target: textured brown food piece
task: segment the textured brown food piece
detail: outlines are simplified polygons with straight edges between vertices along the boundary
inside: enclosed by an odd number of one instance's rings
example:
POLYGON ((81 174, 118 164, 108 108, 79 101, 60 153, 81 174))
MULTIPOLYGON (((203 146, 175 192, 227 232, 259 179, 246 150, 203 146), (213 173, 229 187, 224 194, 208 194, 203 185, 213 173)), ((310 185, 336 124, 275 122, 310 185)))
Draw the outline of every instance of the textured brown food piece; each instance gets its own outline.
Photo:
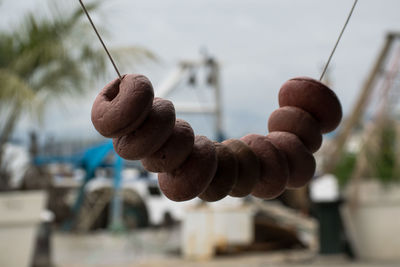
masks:
POLYGON ((256 134, 249 134, 240 139, 248 145, 258 157, 260 164, 260 178, 256 184, 252 192, 253 196, 265 199, 272 199, 278 197, 284 191, 288 181, 289 175, 289 169, 287 161, 283 153, 281 152, 264 136, 256 134))
POLYGON ((260 176, 260 168, 259 161, 255 153, 244 142, 237 139, 231 139, 223 141, 222 143, 228 146, 234 153, 238 161, 238 175, 237 180, 232 190, 228 195, 235 197, 245 197, 251 193, 260 176))
POLYGON ((294 78, 284 83, 279 92, 279 103, 280 107, 287 106, 294 106, 302 109, 310 113, 315 118, 316 118, 320 125, 322 133, 326 133, 334 130, 340 123, 342 116, 342 110, 340 102, 338 98, 334 92, 322 83, 311 78, 305 77, 297 77, 299 78, 294 78))
POLYGON ((129 133, 138 128, 144 121, 151 110, 154 96, 153 88, 151 83, 144 75, 131 74, 122 76, 122 82, 117 78, 105 86, 97 96, 92 107, 91 114, 91 119, 94 126, 99 133, 106 137, 118 137, 129 133))
POLYGON ((151 155, 141 160, 145 169, 152 172, 170 172, 177 168, 184 162, 191 152, 193 147, 194 141, 194 133, 192 128, 189 123, 181 119, 177 119, 172 133, 171 135, 161 148, 151 155))
POLYGON ((214 142, 216 149, 218 164, 216 172, 211 182, 205 191, 201 194, 199 196, 200 199, 211 202, 220 200, 227 196, 231 191, 233 187, 236 182, 238 174, 238 162, 233 151, 227 146, 223 144, 214 142))
POLYGON ((285 153, 287 160, 289 168, 289 178, 287 188, 297 188, 301 187, 305 185, 310 181, 314 174, 316 166, 315 160, 313 156, 309 150, 308 150, 297 136, 291 133, 285 132, 272 132, 267 135, 267 138, 271 141, 274 146, 280 150, 285 153))
POLYGON ((153 104, 152 108, 148 116, 142 125, 136 130, 126 135, 117 138, 113 138, 114 149, 122 158, 130 160, 138 160, 152 154, 156 151, 161 148, 161 147, 171 135, 175 124, 175 110, 171 101, 160 98, 155 98, 153 104))
POLYGON ((158 179, 160 188, 166 197, 174 201, 186 201, 194 198, 203 192, 210 183, 215 174, 217 167, 217 158, 215 146, 206 136, 196 136, 193 148, 191 154, 179 168, 169 173, 158 173, 158 179))
POLYGON ((290 106, 286 106, 278 109, 273 112, 269 118, 268 123, 268 128, 270 132, 279 131, 292 133, 298 136, 302 140, 304 144, 312 153, 317 151, 320 147, 322 143, 322 136, 318 122, 307 112, 299 108, 290 106))

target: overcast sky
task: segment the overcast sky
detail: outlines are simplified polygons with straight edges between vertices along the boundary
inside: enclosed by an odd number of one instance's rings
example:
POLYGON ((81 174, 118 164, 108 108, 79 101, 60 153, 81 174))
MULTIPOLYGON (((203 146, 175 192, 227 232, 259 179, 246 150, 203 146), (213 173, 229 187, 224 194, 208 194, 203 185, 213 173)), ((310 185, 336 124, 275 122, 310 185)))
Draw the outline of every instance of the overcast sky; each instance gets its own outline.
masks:
MULTIPOLYGON (((95 23, 101 25, 109 30, 109 35, 104 39, 110 47, 137 45, 144 46, 159 56, 161 60, 159 64, 123 68, 122 73, 139 72, 148 76, 156 87, 180 59, 197 59, 199 48, 204 47, 222 63, 222 72, 224 128, 227 135, 237 137, 250 132, 265 133, 268 116, 278 105, 277 93, 280 87, 287 79, 297 76, 307 76, 318 78, 323 64, 326 60, 351 7, 353 0, 250 0, 245 1, 221 0, 145 0, 141 1, 125 0, 104 1, 99 13, 94 17, 95 23)), ((341 100, 345 114, 349 111, 384 41, 385 33, 391 30, 400 32, 400 0, 360 0, 332 62, 330 74, 333 89, 341 100)), ((106 82, 100 80, 90 93, 68 106, 52 105, 41 129, 42 134, 52 134, 58 136, 97 136, 90 122, 90 108, 95 95, 106 82)), ((0 6, 0 26, 3 30, 16 23, 28 9, 36 10, 39 15, 46 1, 32 0, 19 1, 3 0, 0 6)), ((38 127, 25 121, 19 127, 20 134, 23 130, 38 127)), ((208 130, 194 122, 197 133, 209 134, 208 130)), ((78 1, 70 0, 70 5, 78 5, 78 1)), ((94 34, 92 42, 97 42, 94 34)))

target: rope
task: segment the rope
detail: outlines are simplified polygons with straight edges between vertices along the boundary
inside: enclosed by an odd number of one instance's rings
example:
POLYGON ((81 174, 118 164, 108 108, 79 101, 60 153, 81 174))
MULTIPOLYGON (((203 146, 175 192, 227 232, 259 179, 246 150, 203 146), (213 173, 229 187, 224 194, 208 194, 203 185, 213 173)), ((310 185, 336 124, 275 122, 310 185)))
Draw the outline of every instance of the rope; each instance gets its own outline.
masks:
POLYGON ((94 24, 82 0, 79 0, 80 4, 81 4, 82 8, 86 15, 96 34, 102 45, 110 60, 114 68, 117 73, 120 80, 122 79, 122 77, 112 57, 103 41, 94 24))
POLYGON ((331 52, 327 62, 326 63, 322 73, 319 80, 320 82, 324 76, 326 72, 330 62, 332 58, 340 41, 345 29, 352 15, 358 0, 355 0, 352 7, 350 12, 342 29, 337 40, 333 49, 331 52))
MULTIPOLYGON (((335 44, 325 65, 322 73, 319 80, 321 81, 325 74, 332 58, 340 41, 343 34, 352 15, 356 5, 358 2, 358 0, 355 0, 348 16, 335 44)), ((103 41, 94 24, 82 0, 79 0, 80 4, 95 32, 102 45, 110 60, 114 68, 118 75, 120 80, 122 79, 121 75, 112 57, 103 41)))

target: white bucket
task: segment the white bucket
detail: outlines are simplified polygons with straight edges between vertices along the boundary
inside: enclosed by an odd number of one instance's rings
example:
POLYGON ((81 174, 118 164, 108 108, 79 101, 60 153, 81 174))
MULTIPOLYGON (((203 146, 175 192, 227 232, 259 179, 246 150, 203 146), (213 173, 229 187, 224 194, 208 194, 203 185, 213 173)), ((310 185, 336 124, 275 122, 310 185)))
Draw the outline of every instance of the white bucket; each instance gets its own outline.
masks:
POLYGON ((8 192, 0 194, 0 266, 14 267, 19 267, 30 266, 34 250, 36 234, 40 220, 40 214, 44 207, 46 199, 46 193, 43 191, 25 191, 23 192, 8 192))
MULTIPOLYGON (((354 186, 350 186, 348 192, 352 194, 357 192, 356 202, 351 206, 349 202, 343 206, 341 211, 346 231, 354 250, 355 254, 363 260, 372 261, 379 261, 400 262, 400 184, 394 184, 385 186, 378 182, 371 180, 362 182, 358 185, 358 189, 354 192, 354 186)), ((346 200, 351 200, 351 195, 347 194, 346 200)))

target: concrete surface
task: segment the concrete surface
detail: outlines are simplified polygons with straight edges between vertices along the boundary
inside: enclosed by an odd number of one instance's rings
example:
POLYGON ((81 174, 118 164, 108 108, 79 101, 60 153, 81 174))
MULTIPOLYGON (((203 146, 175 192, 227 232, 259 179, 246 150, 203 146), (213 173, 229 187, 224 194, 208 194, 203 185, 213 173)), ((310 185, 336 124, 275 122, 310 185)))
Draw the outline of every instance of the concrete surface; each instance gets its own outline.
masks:
POLYGON ((320 267, 331 267, 338 266, 343 267, 347 266, 356 267, 366 266, 371 267, 385 266, 390 267, 400 266, 400 263, 368 262, 353 262, 342 256, 316 256, 308 251, 267 252, 263 253, 243 252, 238 254, 218 256, 208 261, 191 261, 183 259, 179 252, 180 236, 178 227, 172 230, 153 229, 151 230, 143 230, 121 234, 112 234, 108 232, 99 232, 91 234, 75 234, 55 233, 53 237, 53 261, 56 267, 129 267, 133 266, 146 267, 156 267, 160 266, 167 267, 183 266, 194 267, 206 266, 215 267, 232 267, 241 266, 250 267, 254 266, 301 267, 311 266, 320 267))

